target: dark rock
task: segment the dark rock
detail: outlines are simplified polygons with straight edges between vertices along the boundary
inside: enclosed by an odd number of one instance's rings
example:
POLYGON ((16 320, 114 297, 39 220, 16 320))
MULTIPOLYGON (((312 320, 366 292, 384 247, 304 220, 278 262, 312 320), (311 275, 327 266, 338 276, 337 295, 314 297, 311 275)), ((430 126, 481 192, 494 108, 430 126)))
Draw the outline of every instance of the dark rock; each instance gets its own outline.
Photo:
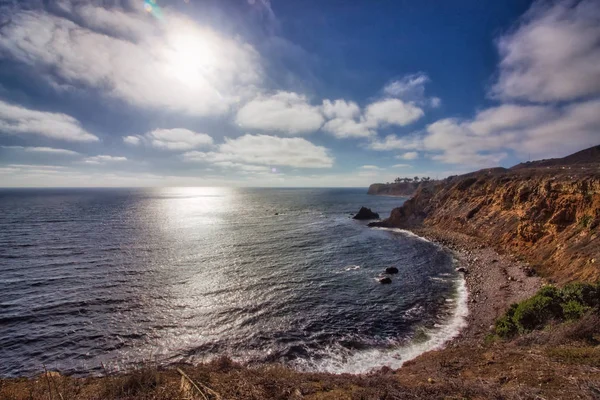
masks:
POLYGON ((398 268, 394 267, 387 267, 385 271, 388 274, 397 274, 399 272, 398 268))
POLYGON ((532 277, 537 275, 537 274, 534 268, 529 267, 525 267, 523 270, 526 276, 528 277, 532 277))
POLYGON ((273 215, 279 215, 279 213, 277 212, 273 215))
POLYGON ((460 267, 456 268, 456 271, 459 272, 466 274, 468 273, 468 270, 464 267, 460 267))
POLYGON ((383 278, 379 278, 379 283, 384 284, 391 284, 392 282, 391 278, 387 277, 381 277, 383 278))
POLYGON ((379 214, 374 212, 370 209, 362 206, 358 213, 353 218, 358 220, 379 219, 379 214))

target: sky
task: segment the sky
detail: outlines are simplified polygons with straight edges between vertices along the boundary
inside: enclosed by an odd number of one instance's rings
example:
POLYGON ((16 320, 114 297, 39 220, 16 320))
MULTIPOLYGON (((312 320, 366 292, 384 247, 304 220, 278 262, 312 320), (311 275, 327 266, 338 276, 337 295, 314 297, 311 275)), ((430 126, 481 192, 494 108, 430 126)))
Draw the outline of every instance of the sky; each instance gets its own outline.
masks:
POLYGON ((33 0, 0 2, 0 187, 181 186, 362 187, 400 177, 426 176, 439 178, 495 166, 509 167, 523 161, 563 156, 600 143, 600 1, 508 1, 299 0, 107 0, 101 1, 33 0))

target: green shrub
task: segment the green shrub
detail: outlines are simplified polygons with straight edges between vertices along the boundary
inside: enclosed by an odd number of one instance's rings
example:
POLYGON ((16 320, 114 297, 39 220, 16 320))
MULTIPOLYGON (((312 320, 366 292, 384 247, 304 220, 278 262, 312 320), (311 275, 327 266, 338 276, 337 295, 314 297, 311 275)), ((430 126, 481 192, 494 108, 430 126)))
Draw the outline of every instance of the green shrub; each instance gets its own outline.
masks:
POLYGON ((570 301, 575 301, 589 307, 596 307, 600 306, 600 284, 595 285, 583 283, 572 283, 565 286, 561 291, 561 297, 563 302, 566 303, 570 301))
POLYGON ((515 335, 518 331, 518 329, 511 318, 505 315, 496 320, 495 325, 495 331, 498 336, 508 338, 506 337, 511 337, 515 335))
POLYGON ((589 307, 584 305, 580 302, 573 300, 571 300, 562 304, 562 308, 563 314, 565 319, 569 320, 573 320, 581 318, 589 309, 589 307))
POLYGON ((520 333, 524 333, 543 327, 550 319, 562 317, 562 309, 560 306, 560 301, 556 298, 545 296, 540 293, 520 303, 516 309, 512 319, 520 333))
POLYGON ((552 320, 559 321, 579 319, 591 309, 600 312, 600 284, 572 283, 561 289, 551 286, 545 286, 539 290, 537 294, 532 297, 510 307, 505 314, 495 322, 495 331, 498 336, 506 338, 511 337, 518 333, 526 333, 543 327, 552 320))

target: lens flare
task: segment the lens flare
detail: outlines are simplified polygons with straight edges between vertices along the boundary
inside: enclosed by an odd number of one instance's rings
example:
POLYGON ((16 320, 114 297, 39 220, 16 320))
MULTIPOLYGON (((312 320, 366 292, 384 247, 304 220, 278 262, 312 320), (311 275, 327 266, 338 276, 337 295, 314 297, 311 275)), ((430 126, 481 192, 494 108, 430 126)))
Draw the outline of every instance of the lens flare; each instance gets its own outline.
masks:
POLYGON ((158 19, 162 19, 162 12, 159 6, 158 5, 156 0, 145 0, 144 3, 144 7, 145 11, 152 15, 156 18, 158 19))

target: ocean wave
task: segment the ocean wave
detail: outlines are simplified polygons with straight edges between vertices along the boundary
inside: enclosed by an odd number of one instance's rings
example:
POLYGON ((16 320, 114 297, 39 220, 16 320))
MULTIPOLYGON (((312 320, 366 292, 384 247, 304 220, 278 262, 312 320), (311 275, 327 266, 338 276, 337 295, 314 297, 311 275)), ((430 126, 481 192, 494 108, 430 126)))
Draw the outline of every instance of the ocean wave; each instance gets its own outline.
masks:
POLYGON ((426 352, 443 348, 448 342, 458 336, 467 323, 466 318, 468 314, 468 293, 465 280, 461 278, 455 281, 456 285, 454 296, 455 306, 451 315, 443 322, 434 325, 434 329, 423 329, 420 335, 415 335, 408 343, 392 348, 377 348, 353 352, 341 346, 332 346, 327 349, 327 356, 317 360, 296 360, 294 367, 304 371, 338 373, 351 373, 355 374, 366 373, 379 368, 388 367, 395 369, 399 368, 406 362, 426 352))

